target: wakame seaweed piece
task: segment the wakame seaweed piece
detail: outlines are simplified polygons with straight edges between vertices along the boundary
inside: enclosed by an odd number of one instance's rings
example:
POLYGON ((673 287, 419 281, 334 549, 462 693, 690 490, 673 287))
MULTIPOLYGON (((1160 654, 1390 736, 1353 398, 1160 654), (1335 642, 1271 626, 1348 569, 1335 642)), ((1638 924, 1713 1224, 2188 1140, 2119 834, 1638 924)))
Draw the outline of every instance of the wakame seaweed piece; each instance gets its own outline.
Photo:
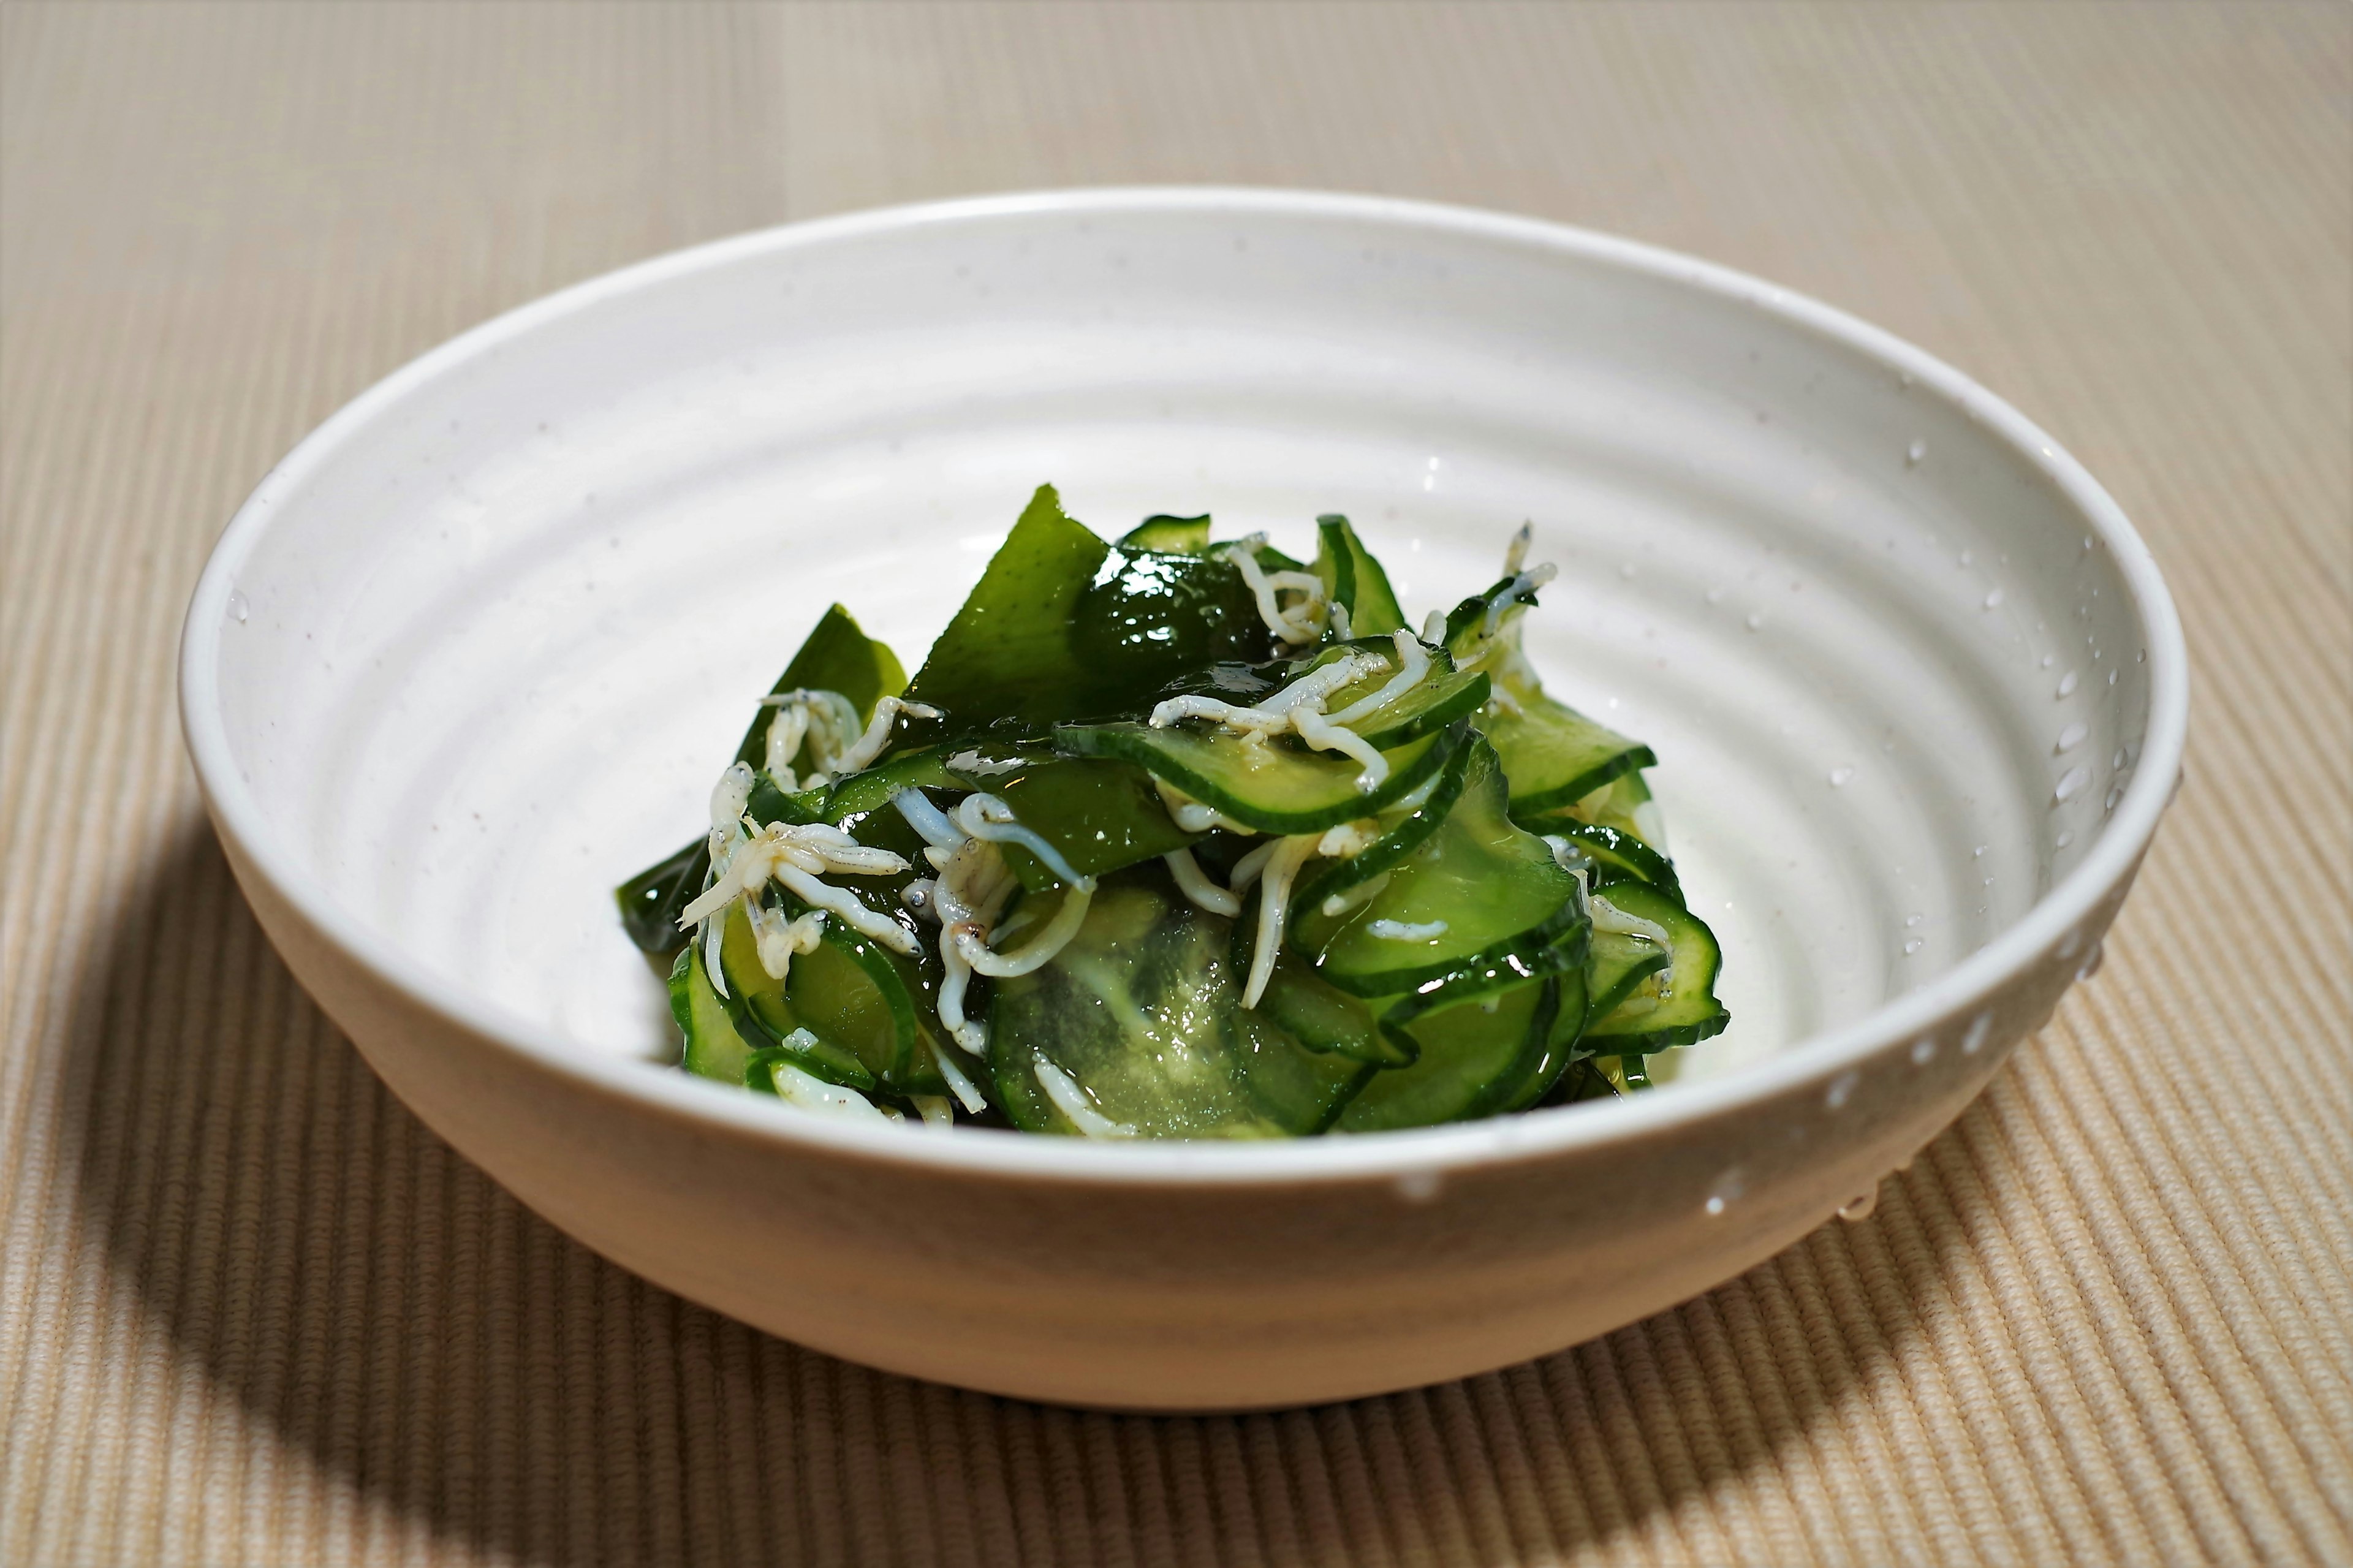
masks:
POLYGON ((1366 997, 1398 994, 1514 956, 1526 957, 1550 946, 1584 920, 1576 879, 1559 865, 1547 844, 1513 824, 1506 812, 1506 784, 1491 747, 1476 738, 1461 792, 1438 829, 1400 858, 1377 894, 1335 917, 1324 915, 1320 905, 1302 910, 1287 939, 1288 945, 1313 956, 1323 977, 1342 989, 1366 997))
POLYGON ((748 1076, 763 1052, 780 1057, 828 1081, 860 1089, 872 1089, 875 1080, 854 1057, 822 1044, 812 1051, 782 1049, 777 1037, 758 1024, 741 996, 720 997, 704 967, 701 943, 681 952, 670 980, 671 1010, 685 1037, 683 1069, 719 1081, 773 1091, 773 1082, 755 1082, 748 1076))
MULTIPOLYGON (((954 773, 956 782, 1002 799, 1018 822, 1050 844, 1081 877, 1099 876, 1188 847, 1201 836, 1176 827, 1147 772, 1131 763, 1109 759, 1049 756, 1008 772, 954 773)), ((1009 841, 998 847, 1027 890, 1039 892, 1057 884, 1060 879, 1026 847, 1009 841)))
POLYGON ((1056 718, 1121 717, 1149 705, 1154 693, 1187 671, 1219 661, 1263 657, 1271 637, 1253 595, 1231 560, 1217 555, 1113 550, 1107 553, 1071 614, 1070 640, 1074 655, 1091 679, 1077 704, 1056 718))
MULTIPOLYGON (((798 689, 838 691, 856 709, 861 723, 870 720, 880 698, 902 693, 908 681, 902 666, 889 647, 866 636, 848 611, 837 603, 825 612, 771 689, 771 696, 798 689)), ((735 758, 756 770, 765 767, 767 731, 777 710, 765 705, 751 721, 735 758)))
POLYGON ((1380 836, 1356 855, 1312 860, 1295 887, 1289 919, 1296 921, 1332 900, 1343 900, 1343 907, 1331 910, 1324 918, 1337 921, 1350 905, 1373 895, 1358 889, 1392 870, 1441 826, 1461 795, 1476 747, 1465 744, 1454 750, 1418 802, 1409 797, 1376 816, 1380 836))
POLYGON ((1594 862, 1596 889, 1630 879, 1650 883, 1680 899, 1679 881, 1671 860, 1633 835, 1612 826, 1587 823, 1564 814, 1526 815, 1514 811, 1514 820, 1533 833, 1565 837, 1594 862))
POLYGON ((1078 605, 1111 552, 1108 543, 1064 513, 1053 486, 1040 486, 965 601, 935 642, 907 690, 908 699, 944 710, 945 720, 909 725, 903 732, 911 747, 944 735, 976 733, 995 721, 1009 719, 1048 723, 1075 712, 1095 679, 1074 652, 1069 630, 1078 605))
POLYGON ((1380 563, 1362 543, 1346 517, 1332 512, 1318 517, 1319 551, 1312 569, 1324 582, 1330 603, 1346 608, 1352 635, 1357 637, 1374 637, 1403 629, 1409 625, 1380 563))
POLYGON ((1668 994, 1654 1000, 1639 988, 1605 1016, 1598 1014, 1579 1041, 1580 1047, 1599 1056, 1637 1056, 1695 1043, 1723 1031, 1730 1016, 1712 991, 1721 963, 1720 948, 1710 928, 1676 899, 1656 888, 1638 882, 1623 882, 1604 890, 1601 896, 1622 912, 1658 923, 1667 931, 1672 952, 1672 974, 1668 994))
POLYGON ((1114 548, 1131 553, 1148 552, 1200 556, 1208 547, 1212 518, 1207 513, 1195 517, 1178 517, 1167 514, 1155 514, 1116 541, 1114 548))
POLYGON ((636 946, 650 955, 669 957, 685 945, 689 934, 676 924, 682 911, 702 890, 709 866, 708 837, 699 837, 674 854, 620 885, 614 892, 626 933, 636 946))
POLYGON ((1116 875, 1097 889, 1082 928, 1050 962, 1029 974, 996 981, 989 1022, 994 1096, 1014 1125, 1026 1131, 1159 1138, 1265 1137, 1321 1132, 1377 1068, 1344 1056, 1308 1049, 1271 1020, 1240 1007, 1240 982, 1229 963, 1230 922, 1191 905, 1158 866, 1140 866, 1116 875), (1060 1102, 1073 1095, 1082 1112, 1075 1118, 1060 1102))
POLYGON ((1198 664, 1264 657, 1270 636, 1238 568, 1219 555, 1117 550, 1064 513, 1052 486, 1037 493, 919 670, 907 695, 944 710, 943 720, 911 721, 901 733, 902 746, 977 735, 1008 721, 1033 727, 1078 719, 1113 717, 1134 710, 1168 680, 1198 664))
POLYGON ((1068 755, 1111 757, 1134 763, 1233 821, 1262 833, 1289 834, 1313 833, 1375 814, 1432 778, 1469 731, 1459 724, 1384 752, 1390 765, 1388 777, 1369 791, 1361 785, 1362 764, 1342 753, 1311 752, 1286 737, 1258 742, 1188 721, 1162 728, 1134 722, 1061 727, 1054 732, 1055 746, 1068 755))
POLYGON ((1412 1065, 1380 1072, 1345 1109, 1336 1126, 1352 1133, 1428 1126, 1490 1114, 1526 1079, 1564 1004, 1563 991, 1582 984, 1579 974, 1546 974, 1485 996, 1468 996, 1416 1018, 1411 1032, 1419 1052, 1412 1065))

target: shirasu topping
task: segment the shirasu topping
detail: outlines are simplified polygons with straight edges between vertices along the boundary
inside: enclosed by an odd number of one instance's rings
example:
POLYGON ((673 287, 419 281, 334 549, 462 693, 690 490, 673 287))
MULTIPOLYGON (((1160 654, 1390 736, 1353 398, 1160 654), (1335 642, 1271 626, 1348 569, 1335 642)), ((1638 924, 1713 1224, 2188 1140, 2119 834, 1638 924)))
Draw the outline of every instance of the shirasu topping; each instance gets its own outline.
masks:
POLYGON ((763 705, 778 708, 765 735, 765 769, 786 793, 818 787, 869 767, 887 747, 896 721, 902 717, 940 718, 939 709, 891 695, 880 698, 871 719, 860 732, 854 705, 841 693, 821 689, 797 689, 764 697, 763 705), (804 756, 807 766, 797 776, 792 763, 796 756, 804 756))
POLYGON ((1220 546, 1209 552, 1234 564, 1252 594, 1260 613, 1271 632, 1280 640, 1296 646, 1316 642, 1323 635, 1329 618, 1325 586, 1319 576, 1308 572, 1284 570, 1268 574, 1256 559, 1256 552, 1267 543, 1267 536, 1261 531, 1220 546), (1301 595, 1287 606, 1281 603, 1281 595, 1287 592, 1301 595))
POLYGON ((914 937, 899 922, 875 911, 853 893, 818 879, 822 874, 888 875, 907 869, 907 862, 892 852, 861 845, 847 832, 828 825, 754 824, 741 814, 740 798, 748 798, 747 769, 737 763, 723 774, 712 795, 713 816, 731 807, 740 813, 730 825, 714 820, 711 837, 712 874, 709 887, 680 914, 680 929, 701 928, 705 968, 718 994, 729 996, 721 954, 725 910, 739 898, 754 932, 763 967, 773 978, 784 979, 794 953, 808 952, 822 932, 821 911, 833 915, 857 932, 909 956, 916 951, 914 937), (760 896, 771 881, 780 884, 813 909, 790 921, 765 907, 760 896))
POLYGON ((1359 788, 1373 789, 1387 779, 1390 768, 1386 757, 1344 723, 1349 718, 1358 719, 1382 706, 1427 674, 1430 665, 1426 650, 1407 633, 1398 637, 1401 670, 1370 698, 1351 705, 1339 715, 1327 716, 1323 710, 1332 695, 1388 668, 1386 660, 1374 654, 1356 649, 1302 676, 1254 706, 1245 706, 1206 696, 1189 694, 1164 700, 1154 708, 1148 721, 1153 727, 1165 728, 1187 719, 1209 720, 1257 744, 1278 733, 1293 732, 1314 750, 1340 752, 1360 763, 1359 788))
POLYGON ((943 930, 937 948, 944 973, 937 1002, 941 1019, 959 1047, 977 1057, 986 1055, 987 1041, 985 1026, 965 1016, 964 999, 974 973, 1001 978, 1029 974, 1051 961, 1078 931, 1091 905, 1095 881, 1074 871, 1058 849, 1016 819, 1008 805, 997 797, 978 794, 965 796, 952 816, 933 805, 919 790, 908 788, 892 796, 894 806, 927 842, 926 855, 938 876, 911 885, 904 900, 912 908, 937 918, 943 930), (998 952, 990 946, 997 921, 1019 883, 997 846, 1009 841, 1033 853, 1065 883, 1060 905, 1040 931, 1016 953, 998 952))
POLYGON ((1255 881, 1260 885, 1261 901, 1251 962, 1241 1005, 1253 1009, 1265 991, 1280 952, 1293 883, 1301 867, 1316 853, 1322 834, 1305 834, 1272 839, 1254 849, 1236 865, 1232 887, 1237 895, 1255 881))
POLYGON ((1040 1052, 1032 1051, 1032 1062, 1036 1079, 1054 1106, 1085 1136, 1104 1139, 1136 1137, 1139 1130, 1130 1124, 1117 1121, 1103 1114, 1090 1100, 1082 1087, 1040 1052))
POLYGON ((1164 860, 1178 888, 1192 903, 1208 912, 1228 918, 1238 916, 1241 908, 1240 900, 1235 893, 1219 886, 1203 872, 1189 848, 1181 848, 1163 857, 1164 860))
POLYGON ((1642 938, 1654 943, 1666 957, 1666 963, 1657 973, 1661 988, 1672 984, 1674 954, 1670 933, 1665 927, 1654 921, 1619 909, 1599 892, 1589 896, 1588 904, 1593 929, 1597 931, 1642 938))

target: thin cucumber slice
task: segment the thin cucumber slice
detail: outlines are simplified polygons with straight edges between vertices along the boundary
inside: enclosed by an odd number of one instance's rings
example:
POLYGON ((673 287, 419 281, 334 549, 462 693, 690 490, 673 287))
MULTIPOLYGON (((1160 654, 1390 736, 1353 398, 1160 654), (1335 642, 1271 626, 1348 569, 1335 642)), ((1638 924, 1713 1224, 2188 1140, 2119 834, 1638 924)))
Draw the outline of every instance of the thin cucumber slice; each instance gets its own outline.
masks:
POLYGON ((1559 865, 1547 844, 1513 825, 1507 814, 1505 782, 1492 748, 1475 740, 1461 795, 1439 828, 1403 858, 1377 896, 1335 918, 1316 906, 1304 910, 1290 939, 1294 949, 1313 955, 1322 977, 1344 990, 1365 997, 1394 994, 1546 948, 1583 920, 1576 879, 1559 865))
POLYGON ((827 789, 818 819, 850 827, 856 819, 885 809, 893 796, 905 788, 947 788, 955 784, 945 763, 946 747, 934 746, 900 752, 861 772, 843 777, 827 789))
POLYGON ((1586 1052, 1581 1038, 1588 1021, 1605 1016, 1621 1003, 1644 979, 1666 964, 1666 953, 1651 942, 1611 932, 1594 931, 1576 1008, 1564 1007, 1556 1016, 1544 1050, 1531 1067, 1528 1078, 1502 1108, 1507 1110, 1523 1110, 1544 1100, 1586 1052))
POLYGON ((1592 1020, 1606 1019, 1630 998, 1645 980, 1668 965, 1669 952, 1645 938, 1611 931, 1593 931, 1588 972, 1592 1020))
POLYGON ((1515 811, 1514 819, 1538 836, 1557 836, 1569 839, 1594 862, 1596 889, 1631 879, 1650 883, 1673 897, 1681 899, 1679 881, 1672 861, 1632 834, 1611 826, 1586 823, 1563 814, 1526 816, 1515 811))
MULTIPOLYGON (((772 694, 797 689, 832 689, 849 700, 863 721, 869 719, 881 696, 900 694, 906 688, 906 672, 889 647, 866 636, 848 611, 837 603, 826 611, 772 689, 772 694)), ((767 730, 776 710, 764 707, 754 717, 739 748, 736 759, 757 770, 765 766, 767 730)))
POLYGON ((1476 748, 1467 744, 1453 751, 1419 802, 1401 803, 1378 816, 1381 836, 1356 855, 1316 860, 1295 891, 1289 918, 1296 921, 1331 902, 1335 906, 1324 913, 1324 920, 1337 920, 1346 911, 1351 892, 1392 870, 1435 832, 1451 812, 1461 794, 1476 748))
POLYGON ((685 1036, 684 1069, 701 1076, 739 1086, 772 1089, 773 1085, 753 1070, 763 1053, 781 1058, 827 1080, 859 1089, 873 1089, 876 1080, 853 1056, 822 1044, 813 1050, 784 1050, 778 1038, 757 1023, 740 995, 723 999, 710 982, 699 943, 681 952, 670 981, 672 1012, 685 1036))
POLYGON ((687 935, 676 923, 686 906, 701 894, 709 870, 708 839, 700 837, 671 856, 620 885, 614 892, 626 933, 641 951, 655 956, 669 956, 685 946, 687 935))
MULTIPOLYGON (((1098 876, 1187 847, 1199 837, 1176 827, 1147 772, 1129 763, 1098 758, 1050 757, 1006 772, 974 774, 955 773, 956 783, 995 795, 1010 807, 1018 820, 1053 846, 1080 876, 1098 876)), ((1000 846, 1006 858, 1029 891, 1043 891, 1059 880, 1028 848, 1009 843, 1000 846)))
MULTIPOLYGON (((1287 952, 1279 958, 1255 1010, 1313 1050, 1337 1053, 1383 1068, 1408 1066, 1415 1059, 1416 1048, 1410 1037, 1381 1029, 1378 1016, 1381 1005, 1342 992, 1317 976, 1312 964, 1287 952)), ((1232 956, 1237 973, 1247 973, 1250 932, 1255 930, 1254 915, 1237 924, 1232 956)))
POLYGON ((1124 872, 1098 889, 1081 930, 1052 961, 1033 973, 997 981, 990 1016, 990 1063, 997 1100, 1015 1126, 1028 1131, 1121 1136, 1201 1138, 1297 1135, 1322 1131, 1377 1068, 1338 1054, 1308 1050, 1271 1020, 1240 1007, 1238 982, 1227 958, 1230 922, 1191 906, 1156 866, 1124 872), (1086 1113, 1074 1119, 1040 1076, 1041 1058, 1086 1113))
POLYGON ((1480 726, 1498 752, 1511 783, 1512 806, 1517 816, 1566 808, 1626 773, 1656 764, 1651 748, 1607 729, 1538 690, 1514 695, 1480 718, 1480 726))
POLYGON ((1313 569, 1324 582, 1331 603, 1346 608, 1352 634, 1359 637, 1377 636, 1405 628, 1409 624, 1383 568, 1359 539, 1346 518, 1336 513, 1318 517, 1319 551, 1313 569))
POLYGON ((1435 775, 1465 734, 1460 726, 1420 738, 1388 752, 1389 777, 1369 791, 1359 786, 1360 763, 1340 753, 1309 752, 1283 739, 1254 744, 1240 737, 1187 724, 1158 728, 1141 723, 1063 727, 1053 733, 1056 747, 1070 755, 1108 757, 1132 763, 1232 820, 1259 832, 1286 835, 1316 832, 1376 814, 1435 775))
POLYGON ((1208 513, 1188 518, 1156 513, 1119 539, 1114 548, 1129 553, 1151 552, 1199 555, 1208 550, 1212 520, 1208 513))
MULTIPOLYGON (((902 1014, 912 1014, 912 1004, 894 1006, 889 992, 896 978, 881 979, 840 943, 821 940, 812 952, 796 956, 786 983, 778 983, 760 965, 751 928, 739 904, 729 909, 721 942, 721 964, 730 993, 723 1001, 740 1037, 757 1047, 779 1047, 798 1030, 807 1029, 819 1043, 793 1052, 794 1063, 828 1081, 868 1090, 896 1077, 912 1042, 912 1017, 901 1027, 902 1014)), ((863 942, 851 931, 838 931, 850 942, 863 942)), ((828 921, 828 939, 838 932, 828 921)))
POLYGON ((1651 799, 1649 788, 1640 771, 1623 773, 1603 787, 1549 815, 1614 831, 1633 843, 1663 856, 1664 851, 1651 842, 1640 820, 1641 807, 1651 799))
POLYGON ((1712 990, 1721 962, 1720 949, 1710 929, 1674 898, 1650 885, 1627 881, 1609 888, 1605 895, 1609 902, 1628 913, 1661 924, 1668 931, 1674 959, 1671 991, 1656 1001, 1638 992, 1588 1027, 1578 1046, 1597 1055, 1641 1055, 1691 1044, 1722 1032, 1730 1016, 1712 990))
MULTIPOLYGON (((1398 697, 1351 722, 1350 727, 1376 749, 1386 750, 1480 712, 1490 697, 1490 679, 1484 671, 1458 669, 1443 649, 1430 648, 1431 668, 1428 675, 1398 697)), ((1334 647, 1377 656, 1385 660, 1383 670, 1335 693, 1325 704, 1327 712, 1341 712, 1358 700, 1375 695, 1398 672, 1399 665, 1394 642, 1382 638, 1334 647)))
POLYGON ((1421 1049, 1413 1065, 1380 1072, 1343 1111, 1339 1130, 1356 1133, 1432 1125, 1488 1114, 1527 1078, 1532 1058, 1541 1052, 1561 1006, 1564 975, 1547 975, 1489 996, 1467 998, 1417 1019, 1413 1034, 1421 1049))

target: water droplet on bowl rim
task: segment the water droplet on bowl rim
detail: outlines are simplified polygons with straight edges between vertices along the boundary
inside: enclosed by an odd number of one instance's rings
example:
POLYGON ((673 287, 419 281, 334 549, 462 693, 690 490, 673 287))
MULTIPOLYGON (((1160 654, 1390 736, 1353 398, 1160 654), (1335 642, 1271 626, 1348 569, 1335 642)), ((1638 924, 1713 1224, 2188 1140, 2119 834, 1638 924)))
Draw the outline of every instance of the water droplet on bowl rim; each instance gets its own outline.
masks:
POLYGON ((1924 1066, 1935 1058, 1938 1048, 1938 1043, 1932 1035, 1924 1035, 1915 1041, 1910 1052, 1911 1060, 1916 1066, 1924 1066))
POLYGON ((1825 1106, 1832 1110, 1841 1110, 1851 1099, 1860 1081, 1860 1075, 1852 1070, 1838 1075, 1828 1087, 1825 1097, 1825 1106))
POLYGON ((1851 766, 1843 765, 1831 769, 1827 776, 1829 784, 1833 787, 1841 787, 1854 776, 1856 769, 1851 766))
POLYGON ((2078 721, 2070 724, 2061 731, 2056 742, 2056 751, 2062 754, 2072 750, 2088 737, 2089 730, 2087 724, 2078 721))
POLYGON ((2079 684, 2079 672, 2071 668, 2061 679, 2055 692, 2056 698, 2063 700, 2072 695, 2079 684))
POLYGON ((1989 611, 1996 608, 2003 602, 2005 595, 2002 588, 1997 587, 1986 594, 1983 602, 1983 608, 1989 611))
POLYGON ((231 618, 241 625, 249 619, 249 603, 241 591, 232 590, 227 601, 227 610, 231 618))
POLYGON ((1905 451, 1905 459, 1907 466, 1915 466, 1924 460, 1927 454, 1927 446, 1924 439, 1915 438, 1908 446, 1905 451))
POLYGON ((2081 791, 2090 781, 2091 774, 2087 769, 2079 766, 2068 770, 2058 782, 2054 790, 2054 802, 2063 803, 2081 791))

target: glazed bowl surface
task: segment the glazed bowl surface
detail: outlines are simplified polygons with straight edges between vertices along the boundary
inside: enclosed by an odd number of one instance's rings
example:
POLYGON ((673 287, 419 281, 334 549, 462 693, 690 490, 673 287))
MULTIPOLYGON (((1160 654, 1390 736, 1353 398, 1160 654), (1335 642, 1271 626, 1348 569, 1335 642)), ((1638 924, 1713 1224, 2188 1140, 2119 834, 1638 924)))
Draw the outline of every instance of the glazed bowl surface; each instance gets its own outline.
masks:
POLYGON ((1533 220, 1388 200, 1279 192, 1146 188, 986 198, 789 226, 680 253, 586 283, 485 324, 396 373, 333 417, 269 476, 228 527, 193 598, 182 651, 182 715, 201 784, 238 880, 287 962, 404 1101, 453 1145, 573 1237, 663 1286, 815 1348, 903 1373, 1051 1401, 1157 1410, 1289 1405, 1420 1384, 1547 1352, 1672 1304, 1752 1266, 1857 1200, 1955 1117, 2096 956, 2177 781, 2188 700, 2179 626, 2150 555, 2097 483, 2010 406, 1928 355, 1823 306, 1697 260, 1533 220), (621 935, 608 889, 691 835, 753 700, 828 603, 842 601, 913 667, 1039 481, 1106 536, 1153 512, 1199 513, 1303 552, 1318 511, 1351 514, 1417 615, 1482 587, 1524 519, 1563 574, 1530 621, 1528 650, 1554 690, 1658 752, 1652 778, 1693 906, 1722 937, 1732 1026, 1646 1095, 1414 1132, 1262 1144, 1106 1144, 964 1128, 944 1133, 844 1127, 679 1072, 660 982, 621 935))

